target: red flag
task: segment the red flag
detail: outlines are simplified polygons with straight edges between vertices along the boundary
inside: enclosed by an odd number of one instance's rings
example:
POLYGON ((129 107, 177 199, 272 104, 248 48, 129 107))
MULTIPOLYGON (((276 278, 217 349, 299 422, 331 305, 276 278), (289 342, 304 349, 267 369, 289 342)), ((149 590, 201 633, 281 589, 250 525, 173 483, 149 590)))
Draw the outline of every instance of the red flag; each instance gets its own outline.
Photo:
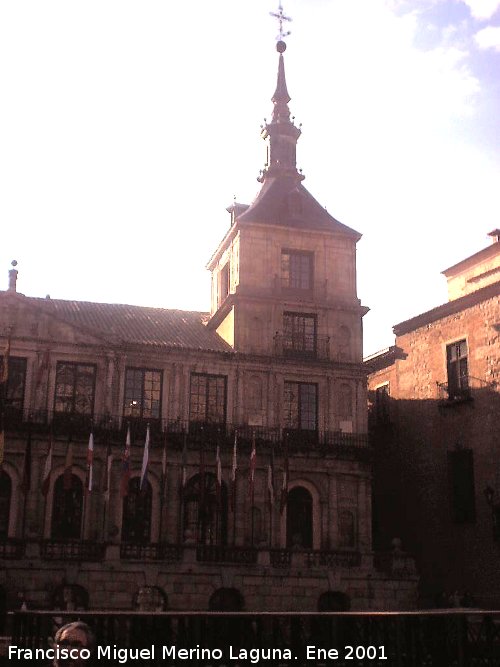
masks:
POLYGON ((145 441, 143 454, 143 458, 141 470, 140 485, 140 491, 145 491, 146 489, 149 458, 150 432, 150 427, 147 423, 147 428, 145 441))
POLYGON ((206 509, 204 505, 205 501, 205 473, 204 450, 204 442, 200 442, 200 447, 199 473, 200 482, 199 487, 200 490, 199 495, 199 502, 200 508, 203 513, 206 509))
POLYGON ((164 439, 162 457, 162 464, 161 487, 161 500, 163 503, 166 499, 167 491, 167 435, 165 432, 164 439))
POLYGON ((220 447, 217 443, 216 450, 216 485, 217 503, 220 508, 221 502, 222 478, 222 468, 220 454, 220 447))
POLYGON ((105 477, 104 480, 103 489, 104 499, 106 503, 109 503, 110 497, 111 476, 112 462, 112 452, 111 445, 112 444, 108 443, 106 457, 105 468, 104 473, 105 477))
POLYGON ((236 488, 237 466, 237 431, 235 430, 234 438, 233 451, 232 465, 231 474, 231 509, 234 513, 236 502, 236 488))
POLYGON ((123 453, 122 460, 122 466, 121 489, 121 496, 124 497, 128 496, 128 491, 130 476, 130 449, 131 445, 130 434, 130 425, 128 425, 127 431, 125 448, 123 453))
POLYGON ((65 461, 64 473, 63 474, 63 487, 65 491, 70 491, 72 487, 72 477, 73 455, 73 444, 70 438, 68 443, 65 461))
POLYGON ((274 451, 275 450, 271 449, 270 454, 270 460, 268 466, 268 494, 270 507, 273 508, 275 503, 274 480, 274 451))
POLYGON ((86 491, 91 492, 93 488, 93 455, 94 445, 93 432, 91 431, 89 438, 87 453, 87 464, 86 487, 86 491))
POLYGON ((254 495, 255 469, 256 465, 256 453, 255 432, 252 435, 252 448, 250 457, 249 476, 249 494, 253 505, 254 495))
POLYGON ((49 439, 47 452, 42 479, 41 491, 44 496, 47 496, 49 489, 50 483, 50 479, 52 468, 53 439, 52 434, 50 434, 49 439))
POLYGON ((280 513, 282 514, 287 504, 288 494, 289 463, 288 458, 288 450, 285 446, 284 456, 284 460, 283 475, 281 492, 280 501, 280 513))
POLYGON ((29 431, 28 434, 24 458, 23 465, 23 474, 21 483, 20 487, 23 493, 27 493, 31 488, 31 464, 32 452, 31 431, 29 431))
POLYGON ((183 495, 184 489, 186 485, 187 479, 187 435, 188 434, 184 433, 183 447, 182 454, 181 470, 179 490, 181 496, 183 495))

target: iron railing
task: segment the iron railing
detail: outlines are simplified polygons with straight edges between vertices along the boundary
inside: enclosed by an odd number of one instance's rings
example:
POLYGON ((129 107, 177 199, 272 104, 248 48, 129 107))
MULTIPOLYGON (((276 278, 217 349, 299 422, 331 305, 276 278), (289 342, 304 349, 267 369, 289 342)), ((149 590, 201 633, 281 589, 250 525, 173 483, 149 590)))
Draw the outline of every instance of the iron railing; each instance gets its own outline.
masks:
POLYGON ((286 445, 289 451, 317 449, 327 453, 338 448, 339 452, 346 448, 365 449, 369 447, 368 435, 363 433, 344 433, 339 431, 292 429, 273 427, 251 426, 247 424, 223 424, 161 419, 153 420, 129 419, 107 415, 76 415, 44 410, 40 410, 28 413, 16 410, 5 414, 5 430, 19 434, 51 435, 56 439, 70 439, 87 443, 91 429, 96 444, 124 444, 127 431, 130 426, 132 445, 139 444, 143 445, 147 427, 149 423, 151 436, 150 449, 160 449, 166 441, 169 450, 198 449, 201 444, 208 446, 217 444, 230 448, 237 436, 239 450, 250 451, 254 439, 259 450, 275 448, 278 450, 286 445))
POLYGON ((40 556, 46 560, 99 561, 103 560, 105 556, 105 544, 98 542, 83 540, 69 540, 47 539, 40 542, 40 556))
POLYGON ((299 360, 317 360, 324 361, 330 359, 330 336, 311 334, 286 334, 276 333, 274 336, 274 351, 276 355, 299 360))
POLYGON ((16 612, 11 616, 12 634, 11 645, 20 649, 46 648, 58 625, 77 618, 89 624, 95 633, 97 644, 95 652, 96 662, 110 660, 110 664, 118 664, 118 659, 132 656, 131 649, 143 649, 142 657, 134 660, 134 665, 161 665, 168 667, 185 663, 207 666, 267 664, 273 667, 307 667, 332 664, 344 667, 382 665, 389 667, 498 667, 500 663, 500 612, 462 609, 412 612, 327 612, 317 613, 291 612, 287 613, 225 612, 139 612, 101 611, 81 612, 41 611, 16 612), (122 650, 121 654, 112 652, 122 650))

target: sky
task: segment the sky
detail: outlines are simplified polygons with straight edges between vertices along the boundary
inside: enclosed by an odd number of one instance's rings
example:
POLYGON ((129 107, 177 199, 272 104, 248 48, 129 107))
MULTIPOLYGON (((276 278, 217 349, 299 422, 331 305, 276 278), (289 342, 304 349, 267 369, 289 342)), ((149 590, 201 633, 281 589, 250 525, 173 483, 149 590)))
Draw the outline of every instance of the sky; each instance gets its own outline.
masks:
MULTIPOLYGON (((177 2, 168 0, 4 0, 0 5, 0 288, 5 289, 11 260, 18 260, 18 290, 26 295, 208 311, 210 284, 206 263, 231 223, 226 208, 234 200, 250 204, 259 189, 256 179, 265 162, 265 144, 260 137, 260 124, 271 115, 277 68, 275 44, 279 26, 269 14, 278 8, 278 0, 228 0, 177 2)), ((500 0, 283 0, 284 13, 291 17, 285 62, 291 112, 302 126, 297 162, 306 177, 304 185, 333 216, 364 235, 358 244, 358 295, 370 311, 364 318, 365 355, 394 344, 393 325, 447 301, 446 282, 440 272, 489 244, 488 232, 500 226, 500 0)))

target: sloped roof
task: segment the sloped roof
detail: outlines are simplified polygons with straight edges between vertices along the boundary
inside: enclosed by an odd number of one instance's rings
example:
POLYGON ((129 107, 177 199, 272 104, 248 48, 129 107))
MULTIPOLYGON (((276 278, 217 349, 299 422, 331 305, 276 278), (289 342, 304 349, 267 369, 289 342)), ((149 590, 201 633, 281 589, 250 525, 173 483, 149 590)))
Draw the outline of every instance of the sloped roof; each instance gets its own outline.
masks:
POLYGON ((204 323, 208 318, 208 313, 126 305, 25 297, 26 301, 44 312, 77 327, 82 327, 105 339, 123 344, 142 345, 170 348, 189 349, 224 352, 231 352, 232 348, 214 331, 207 328, 204 323))
POLYGON ((295 176, 287 176, 281 175, 274 177, 266 177, 262 187, 253 203, 242 213, 238 217, 238 222, 253 222, 304 229, 314 229, 327 230, 348 235, 359 239, 361 234, 338 221, 326 211, 308 191, 295 176), (292 202, 295 195, 296 203, 292 202))
POLYGON ((484 301, 494 297, 500 294, 500 281, 499 281, 441 305, 407 320, 393 326, 393 331, 396 336, 400 336, 415 330, 421 327, 429 324, 472 307, 484 301))

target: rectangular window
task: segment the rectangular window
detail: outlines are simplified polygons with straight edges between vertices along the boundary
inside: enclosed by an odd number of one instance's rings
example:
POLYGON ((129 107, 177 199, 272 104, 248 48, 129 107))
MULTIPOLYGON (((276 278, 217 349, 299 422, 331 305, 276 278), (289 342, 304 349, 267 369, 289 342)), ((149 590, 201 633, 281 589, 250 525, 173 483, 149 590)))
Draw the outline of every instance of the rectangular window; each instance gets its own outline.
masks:
POLYGON ((226 376, 212 375, 196 373, 192 373, 190 387, 190 421, 198 423, 224 424, 226 420, 226 408, 227 380, 226 376))
POLYGON ((454 521, 457 523, 470 523, 475 521, 475 495, 473 454, 472 450, 466 449, 448 452, 448 462, 450 489, 451 508, 454 521))
POLYGON ((289 313, 285 312, 283 316, 283 350, 286 355, 291 356, 304 356, 316 356, 317 335, 316 333, 317 325, 317 319, 315 315, 306 315, 298 313, 289 313))
POLYGON ((465 339, 446 346, 447 358, 448 393, 449 399, 463 398, 468 396, 469 392, 468 357, 467 346, 465 339))
POLYGON ((309 252, 289 250, 282 250, 281 261, 281 277, 282 287, 286 289, 297 290, 311 290, 313 286, 313 254, 309 252))
MULTIPOLYGON (((8 373, 5 394, 5 409, 7 413, 18 413, 22 412, 24 401, 27 362, 26 358, 14 357, 10 356, 8 362, 8 373)), ((4 358, 0 356, 0 368, 2 368, 4 358)))
POLYGON ((142 419, 159 419, 161 415, 161 398, 162 372, 158 370, 127 368, 125 376, 124 409, 123 413, 124 417, 128 417, 142 419))
POLYGON ((92 415, 94 407, 96 369, 94 365, 62 362, 58 362, 56 370, 55 402, 54 407, 55 412, 59 413, 83 415, 92 415))
POLYGON ((311 383, 285 382, 284 400, 285 399, 284 411, 285 424, 286 428, 294 430, 300 430, 317 431, 317 385, 311 383))

